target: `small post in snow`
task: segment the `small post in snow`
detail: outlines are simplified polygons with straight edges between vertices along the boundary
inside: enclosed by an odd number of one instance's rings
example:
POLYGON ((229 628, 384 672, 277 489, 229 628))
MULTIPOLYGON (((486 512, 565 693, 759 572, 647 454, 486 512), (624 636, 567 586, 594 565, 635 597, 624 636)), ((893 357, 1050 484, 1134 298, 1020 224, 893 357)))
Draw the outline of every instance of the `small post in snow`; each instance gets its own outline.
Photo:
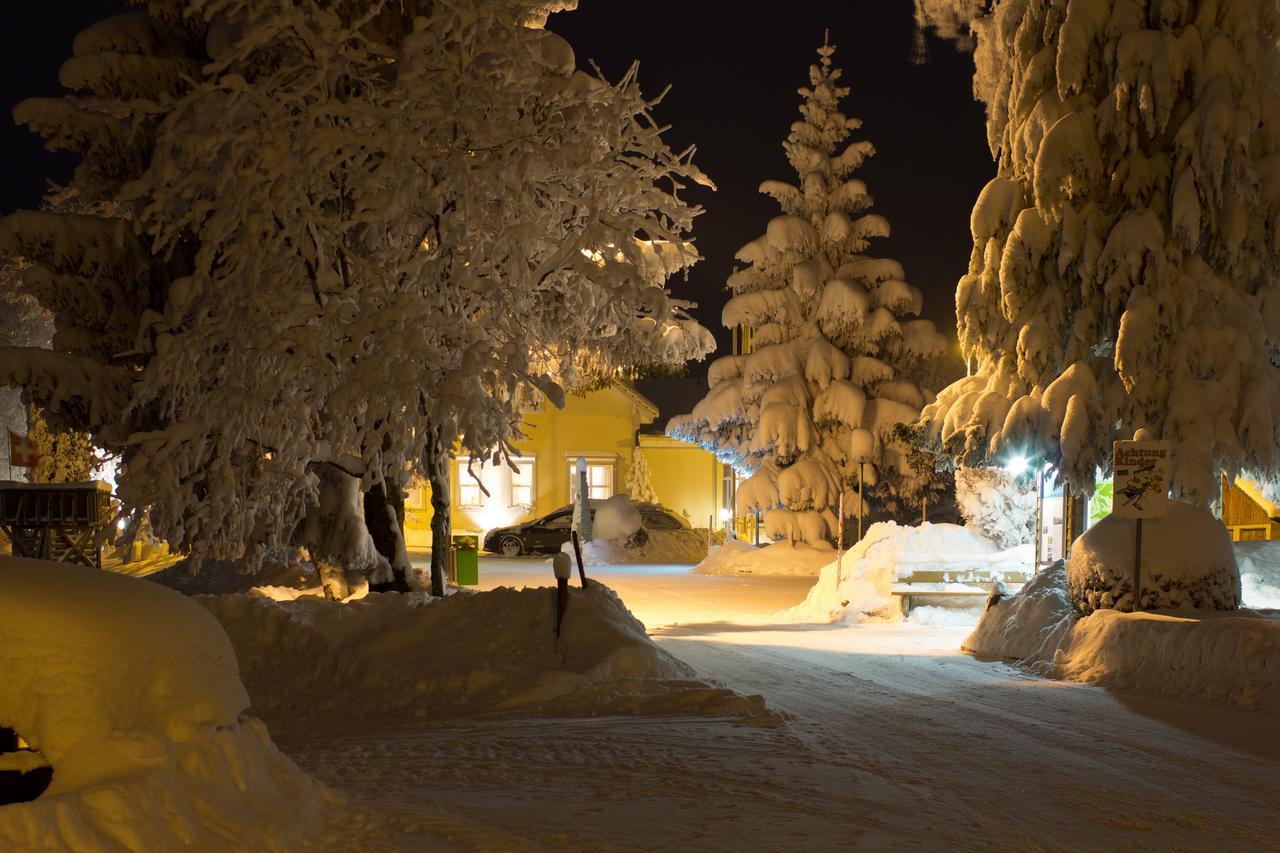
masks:
POLYGON ((557 582, 556 597, 556 612, 555 635, 558 639, 561 632, 561 626, 568 604, 568 582, 572 572, 572 567, 569 556, 563 552, 558 552, 553 559, 553 571, 557 582))
POLYGON ((586 589, 589 585, 585 574, 580 539, 577 531, 572 531, 571 537, 582 588, 586 589))

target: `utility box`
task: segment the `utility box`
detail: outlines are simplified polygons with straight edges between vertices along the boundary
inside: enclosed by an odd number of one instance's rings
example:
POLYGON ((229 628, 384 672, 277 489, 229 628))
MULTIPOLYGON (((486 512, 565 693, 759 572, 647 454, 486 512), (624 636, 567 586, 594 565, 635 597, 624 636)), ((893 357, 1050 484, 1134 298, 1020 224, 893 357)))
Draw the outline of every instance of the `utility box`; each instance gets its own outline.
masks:
POLYGON ((459 586, 477 586, 479 582, 478 573, 478 563, 479 537, 475 535, 454 535, 452 539, 452 549, 454 553, 454 561, 456 581, 459 586))

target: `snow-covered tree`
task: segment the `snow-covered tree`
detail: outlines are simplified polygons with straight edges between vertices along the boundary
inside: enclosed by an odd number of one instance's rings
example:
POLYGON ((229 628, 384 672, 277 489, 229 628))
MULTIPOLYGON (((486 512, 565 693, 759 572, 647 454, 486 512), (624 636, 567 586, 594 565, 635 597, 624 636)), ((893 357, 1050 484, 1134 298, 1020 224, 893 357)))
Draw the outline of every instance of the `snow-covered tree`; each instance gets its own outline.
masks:
POLYGON ((947 29, 963 18, 976 36, 976 94, 987 106, 988 140, 999 171, 978 197, 972 215, 973 253, 957 291, 958 336, 973 373, 945 389, 923 415, 931 444, 970 466, 1015 455, 1049 459, 1075 493, 1089 493, 1098 469, 1109 470, 1111 443, 1144 428, 1175 443, 1173 493, 1201 506, 1216 497, 1220 472, 1250 471, 1261 479, 1280 476, 1280 101, 1280 12, 1272 0, 1126 0, 999 0, 986 4, 922 0, 918 12, 938 15, 947 29))
POLYGON ((21 116, 53 141, 78 143, 86 160, 76 178, 91 197, 128 201, 128 218, 13 216, 0 231, 14 253, 50 267, 49 303, 60 323, 50 358, 24 351, 4 378, 28 385, 127 453, 120 495, 179 549, 231 556, 292 541, 353 571, 405 570, 400 485, 415 470, 433 483, 436 542, 448 540, 448 459, 457 446, 472 456, 508 457, 529 394, 562 398, 563 389, 635 365, 679 363, 708 351, 710 338, 663 289, 666 277, 697 259, 684 237, 695 211, 677 197, 685 181, 705 180, 690 161, 668 150, 631 73, 616 84, 576 71, 569 45, 536 25, 556 4, 486 0, 261 4, 247 0, 197 0, 178 8, 156 1, 145 12, 106 22, 77 40, 74 81, 93 90, 94 99, 28 102, 21 116), (57 305, 59 294, 87 281, 101 297, 79 291, 57 305), (96 310, 88 327, 74 313, 96 310))
POLYGON ((655 503, 659 500, 653 488, 651 470, 646 456, 640 447, 635 447, 632 453, 632 460, 627 482, 629 495, 632 501, 655 503))
POLYGON ((908 461, 909 448, 893 437, 895 426, 913 421, 932 395, 913 381, 913 370, 945 351, 945 342, 929 320, 905 318, 919 314, 922 294, 906 282, 900 263, 864 254, 873 239, 890 233, 886 219, 869 211, 873 202, 863 182, 850 176, 874 149, 868 141, 847 142, 861 122, 840 112, 840 101, 849 93, 832 63, 833 45, 823 45, 802 94, 801 119, 794 123, 784 145, 796 182, 765 181, 760 190, 776 199, 783 212, 769 222, 765 234, 742 248, 735 257, 746 264, 727 280, 733 295, 722 312, 724 325, 751 329, 751 352, 719 358, 710 368, 710 392, 689 415, 672 420, 671 434, 703 444, 736 466, 754 472, 738 491, 738 512, 763 511, 768 535, 812 542, 832 538, 837 525, 835 511, 842 491, 847 492, 846 513, 855 514, 861 460, 867 489, 900 490, 921 477, 908 461))
POLYGON ((1032 482, 999 468, 961 468, 955 472, 956 501, 968 525, 978 530, 1003 548, 1007 548, 1033 541, 1036 517, 1037 495, 1032 482))

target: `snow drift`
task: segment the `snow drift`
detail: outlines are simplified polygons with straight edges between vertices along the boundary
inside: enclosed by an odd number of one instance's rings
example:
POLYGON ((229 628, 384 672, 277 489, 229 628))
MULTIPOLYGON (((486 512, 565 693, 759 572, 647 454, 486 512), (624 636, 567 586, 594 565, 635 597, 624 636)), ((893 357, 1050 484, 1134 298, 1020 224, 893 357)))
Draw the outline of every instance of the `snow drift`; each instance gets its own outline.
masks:
POLYGON ((1242 601, 1246 607, 1261 609, 1280 609, 1280 541, 1235 542, 1233 548, 1240 574, 1242 601))
MULTIPOLYGON (((1231 610, 1240 606, 1241 584, 1229 534, 1224 525, 1207 510, 1171 500, 1165 517, 1144 520, 1141 583, 1141 610, 1189 608, 1231 610)), ((1132 611, 1136 521, 1111 515, 1092 526, 1073 544, 1067 566, 1067 579, 1073 602, 1085 614, 1101 609, 1132 611)))
POLYGON ((778 542, 760 547, 738 540, 728 540, 723 545, 712 547, 703 561, 692 569, 699 573, 711 575, 809 576, 817 576, 823 567, 832 560, 834 553, 833 549, 816 544, 778 542))
POLYGON ((693 670, 657 647, 612 590, 594 580, 587 589, 572 588, 560 639, 554 637, 554 592, 553 588, 499 589, 434 600, 418 595, 375 594, 347 604, 308 598, 285 602, 245 595, 197 598, 223 624, 234 644, 255 711, 269 721, 288 716, 292 725, 327 724, 347 718, 367 723, 383 717, 449 718, 479 714, 593 715, 598 714, 690 714, 752 716, 764 711, 760 697, 744 697, 697 680, 693 670))
MULTIPOLYGON (((644 530, 644 535, 633 539, 612 540, 599 538, 581 544, 584 564, 591 566, 650 563, 657 564, 695 564, 707 555, 707 530, 682 528, 673 530, 644 530)), ((573 554, 573 547, 571 542, 561 546, 565 553, 573 554)))
POLYGON ((0 569, 0 726, 11 728, 37 749, 54 771, 50 787, 35 801, 2 807, 0 849, 170 849, 175 847, 291 849, 324 806, 325 792, 274 747, 262 722, 242 715, 250 700, 238 677, 236 657, 228 638, 209 614, 184 596, 149 582, 79 566, 17 558, 1 558, 0 569))
POLYGON ((1179 700, 1228 705, 1255 712, 1280 716, 1280 622, 1248 611, 1233 613, 1197 610, 1127 613, 1102 609, 1082 618, 1072 609, 1066 573, 1060 563, 1038 575, 1016 595, 992 604, 961 648, 982 657, 1007 659, 1035 674, 1179 700))
POLYGON ((1026 572, 1033 561, 1032 545, 1024 545, 1002 550, 997 544, 976 531, 959 525, 926 523, 919 526, 901 526, 892 521, 874 523, 862 539, 844 554, 843 560, 830 562, 822 568, 819 578, 805 600, 784 614, 792 621, 857 621, 868 616, 891 619, 901 618, 891 599, 894 582, 910 578, 917 571, 943 572, 943 582, 973 585, 975 594, 1009 574, 1026 572))

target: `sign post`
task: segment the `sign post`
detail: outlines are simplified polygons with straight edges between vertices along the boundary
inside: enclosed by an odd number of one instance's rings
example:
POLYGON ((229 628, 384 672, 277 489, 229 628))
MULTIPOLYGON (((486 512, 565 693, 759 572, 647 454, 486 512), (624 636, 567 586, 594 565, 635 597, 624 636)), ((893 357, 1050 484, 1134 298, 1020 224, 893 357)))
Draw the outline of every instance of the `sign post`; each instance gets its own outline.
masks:
POLYGON ((1135 553, 1133 573, 1132 612, 1141 609, 1141 567, 1142 523, 1144 519, 1162 517, 1167 513, 1169 484, 1172 459, 1172 444, 1166 441, 1135 440, 1113 442, 1113 499, 1112 514, 1118 517, 1135 519, 1135 553))

